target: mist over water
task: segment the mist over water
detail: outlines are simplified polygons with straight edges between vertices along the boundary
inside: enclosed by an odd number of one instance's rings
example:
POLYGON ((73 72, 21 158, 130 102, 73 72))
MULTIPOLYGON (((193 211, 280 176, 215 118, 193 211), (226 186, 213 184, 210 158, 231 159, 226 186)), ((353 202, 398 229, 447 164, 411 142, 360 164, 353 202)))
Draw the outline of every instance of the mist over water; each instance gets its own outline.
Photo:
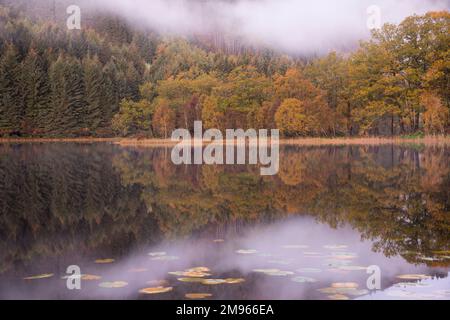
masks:
POLYGON ((293 0, 240 0, 232 1, 220 0, 216 1, 192 0, 137 0, 133 1, 119 0, 98 0, 93 4, 97 9, 107 10, 126 18, 130 22, 157 30, 165 34, 186 35, 214 33, 234 37, 252 45, 261 45, 296 54, 322 53, 334 49, 343 49, 355 46, 359 40, 367 38, 371 32, 367 27, 368 14, 367 10, 372 4, 381 8, 381 23, 398 23, 407 16, 435 10, 449 10, 450 4, 448 0, 423 1, 419 0, 402 0, 398 1, 386 0, 346 0, 342 1, 326 0, 311 1, 293 0))

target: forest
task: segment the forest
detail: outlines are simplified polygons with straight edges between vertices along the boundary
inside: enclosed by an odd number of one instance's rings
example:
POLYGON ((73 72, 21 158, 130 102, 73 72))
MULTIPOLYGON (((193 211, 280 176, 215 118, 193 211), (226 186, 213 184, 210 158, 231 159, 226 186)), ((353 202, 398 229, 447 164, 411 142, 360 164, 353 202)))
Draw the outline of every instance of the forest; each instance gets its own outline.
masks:
POLYGON ((31 18, 14 9, 0 5, 0 137, 109 137, 168 138, 175 127, 193 130, 194 121, 202 120, 204 128, 279 129, 283 137, 319 136, 323 137, 423 135, 449 134, 450 130, 450 17, 449 11, 431 12, 421 16, 410 16, 397 25, 385 24, 381 29, 373 31, 371 39, 361 42, 353 52, 332 52, 323 56, 306 57, 290 56, 271 49, 244 47, 233 49, 217 46, 209 39, 194 37, 189 38, 164 36, 151 31, 137 28, 114 16, 101 15, 81 30, 71 30, 52 21, 31 18))

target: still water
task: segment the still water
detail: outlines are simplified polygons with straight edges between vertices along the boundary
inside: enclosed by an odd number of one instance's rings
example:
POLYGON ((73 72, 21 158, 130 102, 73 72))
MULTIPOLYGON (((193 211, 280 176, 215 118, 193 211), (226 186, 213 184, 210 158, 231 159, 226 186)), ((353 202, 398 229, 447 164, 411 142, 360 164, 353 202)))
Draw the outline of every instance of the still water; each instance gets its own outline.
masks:
POLYGON ((0 299, 184 299, 195 298, 218 299, 450 299, 450 148, 442 146, 402 145, 313 147, 283 146, 280 151, 280 170, 277 176, 260 176, 258 166, 172 165, 169 148, 146 148, 124 147, 112 144, 78 144, 48 143, 44 144, 0 144, 0 299), (81 290, 68 290, 66 268, 71 265, 79 266, 82 274, 81 290), (367 284, 369 268, 379 268, 381 290, 372 290, 367 284))

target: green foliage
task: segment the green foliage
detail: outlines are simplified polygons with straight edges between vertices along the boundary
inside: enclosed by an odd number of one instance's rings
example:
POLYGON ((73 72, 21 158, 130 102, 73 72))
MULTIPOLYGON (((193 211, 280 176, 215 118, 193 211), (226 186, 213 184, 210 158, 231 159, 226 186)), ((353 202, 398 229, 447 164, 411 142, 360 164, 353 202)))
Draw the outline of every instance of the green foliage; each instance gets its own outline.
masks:
POLYGON ((185 128, 192 131, 194 121, 202 119, 205 128, 278 128, 287 136, 409 135, 422 130, 427 134, 445 134, 449 132, 450 84, 450 14, 445 11, 409 17, 398 25, 387 24, 374 32, 370 41, 363 42, 355 52, 345 56, 334 52, 322 57, 301 60, 264 49, 251 49, 242 47, 228 48, 205 39, 160 38, 154 34, 137 30, 117 17, 101 16, 81 31, 70 31, 51 23, 34 22, 3 7, 0 11, 0 18, 3 24, 0 31, 0 135, 58 136, 99 135, 112 134, 112 130, 121 135, 147 134, 166 138, 171 128, 185 128))

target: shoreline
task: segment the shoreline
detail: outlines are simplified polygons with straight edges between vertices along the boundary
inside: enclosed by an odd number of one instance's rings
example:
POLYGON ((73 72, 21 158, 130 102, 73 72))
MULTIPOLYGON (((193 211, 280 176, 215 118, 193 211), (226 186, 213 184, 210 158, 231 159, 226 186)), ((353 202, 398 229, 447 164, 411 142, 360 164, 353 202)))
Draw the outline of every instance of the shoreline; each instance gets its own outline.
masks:
MULTIPOLYGON (((302 145, 306 146, 325 145, 371 145, 394 144, 411 144, 415 143, 424 144, 450 144, 450 136, 428 136, 420 138, 411 138, 396 136, 398 137, 363 137, 341 138, 289 138, 279 140, 279 145, 302 145)), ((44 143, 111 143, 122 146, 149 147, 172 146, 179 144, 179 141, 172 141, 169 139, 155 139, 151 138, 147 139, 127 138, 94 138, 84 137, 82 138, 0 138, 0 144, 44 143)), ((202 143, 206 145, 214 143, 227 144, 237 143, 238 142, 222 140, 222 142, 194 141, 194 146, 202 143)))

